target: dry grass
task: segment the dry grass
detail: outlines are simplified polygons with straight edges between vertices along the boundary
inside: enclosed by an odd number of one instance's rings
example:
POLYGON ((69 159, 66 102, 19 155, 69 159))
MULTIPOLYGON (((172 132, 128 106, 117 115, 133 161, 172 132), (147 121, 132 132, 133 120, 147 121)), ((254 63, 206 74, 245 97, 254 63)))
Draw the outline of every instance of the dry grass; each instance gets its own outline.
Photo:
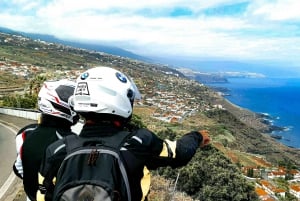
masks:
MULTIPOLYGON (((266 161, 261 157, 250 154, 236 150, 233 150, 223 146, 223 144, 218 142, 217 137, 214 133, 210 133, 212 138, 212 142, 215 147, 222 152, 234 163, 239 163, 244 166, 252 166, 269 167, 272 165, 266 161)), ((174 125, 173 129, 177 131, 177 133, 185 133, 191 130, 200 129, 209 129, 209 127, 217 124, 213 120, 200 113, 194 115, 186 118, 182 123, 183 124, 174 125)), ((141 117, 142 121, 146 124, 149 129, 155 132, 161 130, 166 126, 170 128, 170 124, 165 123, 161 121, 155 119, 151 117, 156 108, 143 106, 139 106, 134 108, 134 113, 141 117)), ((163 193, 160 194, 163 196, 163 193)))
POLYGON ((151 183, 151 188, 150 193, 148 196, 148 201, 193 201, 193 199, 185 194, 181 192, 175 191, 174 193, 174 186, 170 181, 163 178, 159 176, 152 176, 151 183))
POLYGON ((225 156, 229 158, 232 162, 233 163, 239 163, 244 166, 259 167, 270 167, 273 165, 267 161, 262 157, 247 153, 238 151, 239 150, 234 150, 224 147, 221 143, 215 142, 213 144, 214 148, 215 147, 219 150, 224 153, 225 156))

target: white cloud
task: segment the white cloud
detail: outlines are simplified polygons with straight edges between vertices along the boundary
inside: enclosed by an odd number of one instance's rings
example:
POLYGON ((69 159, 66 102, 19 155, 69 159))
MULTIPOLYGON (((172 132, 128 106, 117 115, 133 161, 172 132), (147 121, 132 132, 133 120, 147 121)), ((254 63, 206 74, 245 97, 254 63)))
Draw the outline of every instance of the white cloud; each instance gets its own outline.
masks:
POLYGON ((300 11, 299 13, 300 5, 300 1, 298 0, 280 0, 278 1, 271 1, 267 3, 261 4, 254 4, 254 9, 253 14, 258 15, 262 15, 266 17, 267 19, 272 20, 279 20, 277 21, 286 20, 300 20, 300 11))
POLYGON ((16 8, 20 5, 20 12, 10 14, 0 11, 0 25, 18 30, 51 34, 64 39, 88 40, 111 43, 116 46, 142 54, 179 55, 193 57, 221 57, 233 59, 263 59, 286 60, 291 61, 291 55, 296 62, 299 54, 300 36, 299 24, 300 14, 297 10, 300 6, 300 0, 280 0, 276 1, 260 0, 248 1, 249 6, 245 13, 232 16, 213 15, 207 16, 202 11, 204 9, 246 2, 248 0, 215 0, 200 2, 196 0, 185 1, 181 0, 154 0, 150 1, 130 0, 113 0, 107 1, 91 0, 87 1, 73 0, 61 0, 49 1, 44 5, 40 4, 44 1, 21 0, 12 0, 13 4, 16 8), (191 9, 193 15, 175 18, 167 15, 171 11, 179 7, 191 9), (143 13, 143 11, 151 9, 151 13, 143 13))

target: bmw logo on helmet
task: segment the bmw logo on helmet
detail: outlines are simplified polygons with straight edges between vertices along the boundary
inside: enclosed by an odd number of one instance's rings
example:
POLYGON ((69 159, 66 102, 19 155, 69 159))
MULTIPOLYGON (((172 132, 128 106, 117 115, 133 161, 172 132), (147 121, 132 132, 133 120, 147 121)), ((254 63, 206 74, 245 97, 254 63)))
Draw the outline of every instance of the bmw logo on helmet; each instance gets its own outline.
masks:
POLYGON ((116 76, 121 82, 126 83, 127 81, 127 77, 126 79, 125 75, 121 74, 123 73, 118 72, 117 71, 116 76))
POLYGON ((81 76, 81 80, 85 80, 89 75, 89 73, 87 72, 83 73, 81 76))

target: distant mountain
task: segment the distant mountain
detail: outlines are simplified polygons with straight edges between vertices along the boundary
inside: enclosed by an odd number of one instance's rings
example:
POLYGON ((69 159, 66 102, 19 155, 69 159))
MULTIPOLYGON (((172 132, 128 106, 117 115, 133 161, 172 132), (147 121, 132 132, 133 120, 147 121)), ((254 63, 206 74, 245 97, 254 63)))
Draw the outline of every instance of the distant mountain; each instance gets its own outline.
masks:
POLYGON ((184 58, 176 57, 178 58, 155 58, 155 60, 160 62, 165 63, 179 67, 189 68, 201 72, 233 72, 250 73, 254 73, 266 75, 268 77, 299 77, 300 75, 299 68, 291 66, 288 64, 272 63, 264 61, 238 61, 222 60, 218 58, 198 58, 194 59, 184 58))
POLYGON ((120 56, 143 61, 148 62, 153 62, 153 60, 133 53, 129 51, 125 50, 121 48, 99 44, 92 44, 91 42, 87 43, 71 41, 63 40, 59 39, 52 35, 42 34, 28 33, 24 32, 16 31, 2 27, 0 27, 0 32, 11 34, 18 34, 33 39, 39 39, 43 41, 62 44, 64 45, 91 50, 99 52, 103 52, 109 54, 120 56))
POLYGON ((180 57, 180 55, 177 57, 166 57, 142 56, 134 53, 115 46, 111 46, 107 45, 94 43, 90 42, 83 42, 63 40, 55 37, 54 35, 27 33, 25 32, 16 31, 2 27, 0 27, 0 32, 12 34, 17 34, 34 39, 39 39, 48 42, 56 43, 83 49, 95 51, 128 58, 142 61, 150 63, 157 64, 165 65, 171 68, 175 69, 182 68, 182 67, 192 69, 201 72, 230 72, 253 73, 262 74, 268 77, 300 77, 300 73, 299 68, 293 67, 286 64, 270 63, 263 61, 242 61, 226 60, 218 58, 196 58, 180 57))
POLYGON ((1 27, 0 28, 0 32, 10 34, 19 34, 21 33, 7 28, 1 27))

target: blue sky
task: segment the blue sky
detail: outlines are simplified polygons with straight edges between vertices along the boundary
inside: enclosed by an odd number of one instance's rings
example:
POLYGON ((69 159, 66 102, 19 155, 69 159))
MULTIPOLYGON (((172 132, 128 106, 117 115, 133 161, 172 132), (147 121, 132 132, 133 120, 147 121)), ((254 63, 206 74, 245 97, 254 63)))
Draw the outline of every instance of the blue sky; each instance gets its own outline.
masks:
POLYGON ((106 1, 96 0, 0 0, 0 26, 21 31, 54 35, 59 38, 80 41, 86 40, 114 45, 141 55, 173 57, 200 58, 213 58, 231 60, 239 60, 283 63, 289 66, 300 66, 300 0, 211 0, 207 1, 191 0, 153 0, 149 1, 135 0, 112 0, 106 1))

